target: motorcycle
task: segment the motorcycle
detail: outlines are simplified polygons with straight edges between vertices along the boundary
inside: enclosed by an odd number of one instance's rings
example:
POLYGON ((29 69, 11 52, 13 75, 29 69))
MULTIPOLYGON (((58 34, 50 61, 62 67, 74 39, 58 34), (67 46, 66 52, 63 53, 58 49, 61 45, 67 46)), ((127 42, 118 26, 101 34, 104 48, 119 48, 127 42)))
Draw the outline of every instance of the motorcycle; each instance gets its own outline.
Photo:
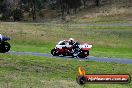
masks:
POLYGON ((68 44, 64 45, 61 45, 57 44, 55 48, 51 50, 51 54, 54 56, 61 56, 59 55, 66 56, 72 56, 74 58, 75 57, 84 58, 88 56, 89 56, 89 51, 92 47, 93 46, 88 44, 78 45, 74 44, 76 45, 66 45, 68 44))
POLYGON ((6 36, 4 36, 0 34, 0 53, 4 53, 9 51, 11 47, 11 45, 6 41, 10 40, 10 38, 6 36))

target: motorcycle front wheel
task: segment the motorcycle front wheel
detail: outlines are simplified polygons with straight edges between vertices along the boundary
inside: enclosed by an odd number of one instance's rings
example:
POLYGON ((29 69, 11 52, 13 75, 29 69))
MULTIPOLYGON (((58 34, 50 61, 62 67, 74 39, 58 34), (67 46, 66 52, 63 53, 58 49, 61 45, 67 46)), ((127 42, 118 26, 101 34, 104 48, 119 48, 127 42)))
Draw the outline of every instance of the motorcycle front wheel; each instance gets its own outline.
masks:
POLYGON ((89 51, 83 51, 79 53, 78 56, 80 58, 85 58, 89 55, 89 51))

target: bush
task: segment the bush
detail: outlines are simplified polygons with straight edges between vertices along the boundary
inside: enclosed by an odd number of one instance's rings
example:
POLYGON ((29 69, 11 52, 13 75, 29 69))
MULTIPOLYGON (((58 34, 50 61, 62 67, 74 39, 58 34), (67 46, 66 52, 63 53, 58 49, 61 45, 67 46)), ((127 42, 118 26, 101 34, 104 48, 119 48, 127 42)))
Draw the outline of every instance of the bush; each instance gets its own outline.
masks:
POLYGON ((23 14, 21 10, 22 9, 18 9, 16 8, 13 12, 13 17, 14 21, 21 21, 23 18, 23 14))

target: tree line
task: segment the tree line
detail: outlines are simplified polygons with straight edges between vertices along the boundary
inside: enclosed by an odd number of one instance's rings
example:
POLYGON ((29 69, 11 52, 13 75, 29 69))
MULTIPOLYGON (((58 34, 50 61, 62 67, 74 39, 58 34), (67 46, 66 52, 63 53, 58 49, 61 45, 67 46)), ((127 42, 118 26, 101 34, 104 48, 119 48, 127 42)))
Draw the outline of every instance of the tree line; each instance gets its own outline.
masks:
POLYGON ((89 2, 92 1, 96 4, 93 5, 98 6, 100 5, 100 0, 0 0, 0 20, 4 20, 7 21, 5 20, 13 19, 13 21, 20 21, 24 19, 24 14, 27 13, 28 13, 29 17, 30 15, 33 21, 37 19, 37 17, 41 11, 41 10, 45 9, 52 10, 56 10, 56 12, 60 13, 61 18, 65 17, 67 15, 72 14, 76 14, 78 10, 79 8, 80 10, 80 7, 86 8, 87 7, 89 2))

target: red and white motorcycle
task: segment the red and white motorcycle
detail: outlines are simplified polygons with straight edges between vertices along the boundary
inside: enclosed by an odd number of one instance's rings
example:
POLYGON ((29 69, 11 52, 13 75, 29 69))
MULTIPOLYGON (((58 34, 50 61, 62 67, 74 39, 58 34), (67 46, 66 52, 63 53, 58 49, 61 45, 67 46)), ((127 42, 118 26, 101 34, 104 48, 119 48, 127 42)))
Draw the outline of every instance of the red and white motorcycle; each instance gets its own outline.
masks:
POLYGON ((60 56, 61 55, 66 56, 70 56, 75 57, 84 58, 88 56, 89 56, 89 51, 92 47, 92 45, 86 44, 86 43, 81 45, 79 44, 70 45, 66 44, 61 45, 59 42, 55 47, 55 48, 51 50, 51 54, 54 56, 60 56))

